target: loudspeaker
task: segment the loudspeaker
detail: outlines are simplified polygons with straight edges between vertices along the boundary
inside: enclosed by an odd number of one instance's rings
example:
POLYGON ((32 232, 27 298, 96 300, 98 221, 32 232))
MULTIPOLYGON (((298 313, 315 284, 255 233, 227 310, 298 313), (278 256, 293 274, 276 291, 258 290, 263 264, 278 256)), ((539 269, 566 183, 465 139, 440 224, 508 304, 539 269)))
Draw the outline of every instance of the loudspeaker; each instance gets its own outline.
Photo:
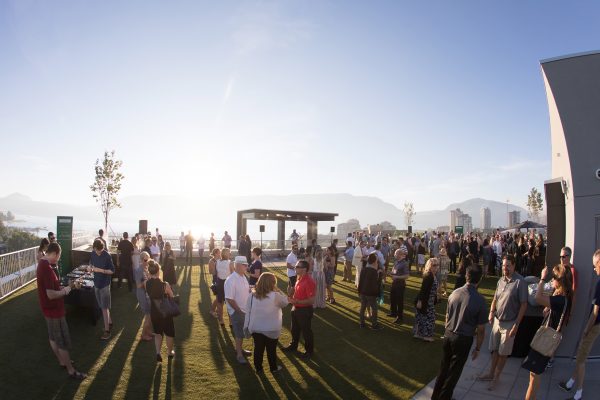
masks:
POLYGON ((330 228, 330 233, 334 233, 335 232, 335 228, 336 227, 332 226, 330 228))
POLYGON ((145 234, 148 232, 148 220, 139 220, 139 228, 138 233, 145 234))
POLYGON ((408 233, 411 234, 412 232, 412 226, 409 225, 408 228, 408 233))
POLYGON ((265 231, 265 225, 259 225, 259 231, 262 233, 266 232, 265 231))

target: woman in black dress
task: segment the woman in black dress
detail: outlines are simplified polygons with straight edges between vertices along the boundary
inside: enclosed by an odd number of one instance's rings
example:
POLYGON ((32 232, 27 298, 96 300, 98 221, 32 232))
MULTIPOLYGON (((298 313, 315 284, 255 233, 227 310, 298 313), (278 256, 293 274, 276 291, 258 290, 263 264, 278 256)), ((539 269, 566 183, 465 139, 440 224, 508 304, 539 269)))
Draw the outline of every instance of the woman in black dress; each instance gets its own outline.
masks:
MULTIPOLYGON (((571 275, 566 273, 565 267, 561 265, 556 265, 552 270, 552 284, 554 288, 553 294, 549 297, 544 295, 543 287, 550 274, 550 268, 544 268, 541 273, 541 277, 535 299, 538 304, 545 307, 544 314, 549 319, 548 326, 560 331, 570 313, 572 301, 572 288, 571 275)), ((540 383, 540 376, 546 369, 548 362, 551 358, 543 355, 532 349, 523 363, 522 367, 530 371, 529 387, 526 393, 525 399, 530 400, 535 399, 540 383)))
POLYGON ((171 245, 170 242, 166 242, 164 248, 162 270, 163 268, 163 280, 171 285, 172 290, 177 293, 177 279, 175 269, 175 263, 176 257, 171 245))
POLYGON ((173 350, 173 346, 175 333, 173 317, 163 317, 159 311, 158 306, 165 295, 173 298, 173 293, 169 283, 164 282, 159 278, 160 269, 160 265, 152 259, 148 263, 148 269, 150 276, 146 284, 146 290, 150 299, 151 307, 151 319, 154 333, 156 353, 156 358, 157 362, 162 362, 161 351, 164 334, 166 336, 167 352, 169 358, 173 358, 175 354, 173 350))

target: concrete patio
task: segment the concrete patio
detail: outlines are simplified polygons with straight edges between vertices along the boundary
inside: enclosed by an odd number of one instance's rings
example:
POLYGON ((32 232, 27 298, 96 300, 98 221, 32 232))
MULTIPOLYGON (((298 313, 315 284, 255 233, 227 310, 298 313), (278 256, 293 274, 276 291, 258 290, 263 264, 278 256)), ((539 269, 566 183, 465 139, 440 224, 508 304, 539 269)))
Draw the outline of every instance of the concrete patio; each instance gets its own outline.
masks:
MULTIPOLYGON (((494 391, 487 390, 489 382, 476 381, 476 377, 488 370, 492 355, 487 351, 482 351, 477 360, 473 361, 469 358, 454 392, 453 398, 457 400, 487 400, 510 399, 524 399, 529 380, 529 371, 521 368, 522 358, 509 358, 504 369, 501 379, 494 391)), ((570 398, 575 392, 566 393, 557 386, 560 381, 568 379, 575 366, 575 359, 560 358, 562 359, 555 359, 554 366, 541 375, 541 384, 538 396, 539 400, 564 400, 570 398)), ((600 399, 600 360, 589 360, 586 366, 586 374, 583 389, 583 399, 600 399)), ((435 382, 434 378, 427 386, 415 394, 413 400, 423 400, 430 399, 435 382)), ((486 349, 489 332, 489 327, 486 333, 483 349, 486 349)))

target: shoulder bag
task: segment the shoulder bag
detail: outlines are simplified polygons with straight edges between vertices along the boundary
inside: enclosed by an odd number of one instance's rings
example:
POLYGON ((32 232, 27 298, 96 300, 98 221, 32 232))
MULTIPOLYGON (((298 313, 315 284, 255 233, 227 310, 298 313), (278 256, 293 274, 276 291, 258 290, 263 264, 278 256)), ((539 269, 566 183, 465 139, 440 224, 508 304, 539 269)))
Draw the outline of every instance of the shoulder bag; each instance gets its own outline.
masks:
POLYGON ((565 297, 565 303, 559 323, 556 330, 548 326, 552 311, 548 315, 546 321, 537 331, 531 343, 531 348, 541 354, 548 357, 552 357, 562 340, 562 333, 560 332, 567 306, 567 301, 565 297))
POLYGON ((153 299, 153 301, 162 318, 175 317, 179 316, 181 313, 178 305, 176 301, 172 298, 166 295, 164 291, 165 285, 163 282, 163 297, 160 299, 153 299))

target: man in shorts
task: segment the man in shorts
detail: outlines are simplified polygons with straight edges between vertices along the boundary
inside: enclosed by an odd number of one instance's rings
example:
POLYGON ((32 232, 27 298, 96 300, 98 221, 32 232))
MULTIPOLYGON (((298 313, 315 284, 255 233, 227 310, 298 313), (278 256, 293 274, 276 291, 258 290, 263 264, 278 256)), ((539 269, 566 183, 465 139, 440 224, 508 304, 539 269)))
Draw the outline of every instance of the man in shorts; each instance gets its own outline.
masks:
POLYGON ((49 244, 45 256, 40 259, 36 270, 38 295, 41 309, 47 323, 49 342, 51 347, 59 362, 60 366, 66 369, 70 377, 77 380, 81 380, 86 379, 87 375, 77 371, 73 367, 69 352, 71 341, 68 326, 65 317, 64 299, 69 293, 71 289, 69 286, 64 287, 60 286, 59 280, 51 267, 52 264, 56 264, 60 258, 61 251, 60 244, 53 242, 49 244))
POLYGON ((233 333, 235 340, 235 348, 237 357, 237 361, 241 364, 248 364, 244 356, 250 355, 252 353, 242 348, 244 336, 243 329, 244 325, 247 302, 250 290, 248 281, 245 274, 248 266, 247 260, 245 256, 236 256, 234 262, 234 271, 226 280, 224 285, 226 302, 233 333))
POLYGON ((94 286, 95 294, 98 305, 102 312, 104 327, 104 332, 100 340, 108 340, 111 336, 112 321, 110 313, 111 303, 111 288, 112 276, 115 270, 112 258, 109 253, 105 250, 104 244, 101 240, 96 239, 93 244, 93 248, 90 259, 90 266, 87 271, 94 273, 94 286))
POLYGON ((526 282, 521 275, 515 272, 515 258, 511 255, 505 255, 502 260, 503 277, 499 279, 489 313, 489 322, 492 326, 489 344, 489 349, 493 354, 489 373, 479 376, 478 380, 491 382, 487 390, 494 390, 498 382, 507 358, 512 352, 515 337, 521 321, 527 308, 528 294, 526 282))
MULTIPOLYGON (((582 400, 582 391, 585 374, 585 364, 589 354, 596 340, 600 335, 600 280, 597 280, 595 288, 594 297, 592 302, 593 306, 582 336, 576 356, 576 366, 572 376, 567 382, 560 382, 559 387, 567 392, 572 390, 575 386, 576 391, 572 399, 577 400, 582 400)), ((594 271, 600 277, 600 249, 595 251, 593 258, 594 271)))

